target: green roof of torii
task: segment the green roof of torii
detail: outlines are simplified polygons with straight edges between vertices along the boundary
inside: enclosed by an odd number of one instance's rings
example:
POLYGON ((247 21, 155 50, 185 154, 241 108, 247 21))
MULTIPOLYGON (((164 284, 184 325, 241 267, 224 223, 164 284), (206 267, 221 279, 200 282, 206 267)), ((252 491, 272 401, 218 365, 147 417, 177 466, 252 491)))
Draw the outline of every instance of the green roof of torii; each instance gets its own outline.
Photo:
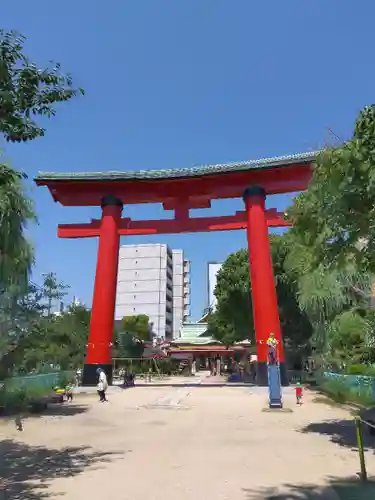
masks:
POLYGON ((39 172, 35 180, 36 182, 41 181, 120 181, 127 180, 131 181, 138 180, 157 180, 198 177, 208 175, 260 169, 268 169, 293 165, 311 163, 315 161, 319 151, 255 160, 251 160, 221 164, 205 165, 197 167, 177 169, 129 171, 124 172, 118 171, 96 172, 39 172))

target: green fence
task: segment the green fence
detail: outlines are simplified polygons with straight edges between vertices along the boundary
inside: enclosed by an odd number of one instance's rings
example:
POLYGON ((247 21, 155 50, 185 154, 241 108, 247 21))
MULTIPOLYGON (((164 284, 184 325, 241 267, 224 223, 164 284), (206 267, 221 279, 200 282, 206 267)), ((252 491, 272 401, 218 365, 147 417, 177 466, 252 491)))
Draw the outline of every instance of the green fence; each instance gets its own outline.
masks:
POLYGON ((68 371, 63 372, 57 372, 44 374, 40 374, 27 376, 18 376, 10 378, 5 381, 5 386, 8 391, 14 391, 22 389, 40 390, 45 389, 49 389, 59 384, 62 379, 73 379, 73 373, 68 371))
POLYGON ((323 372, 322 377, 323 382, 326 381, 333 381, 338 382, 342 384, 347 387, 348 391, 358 394, 361 393, 365 393, 375 399, 375 377, 371 376, 355 375, 349 375, 341 374, 330 372, 323 372))

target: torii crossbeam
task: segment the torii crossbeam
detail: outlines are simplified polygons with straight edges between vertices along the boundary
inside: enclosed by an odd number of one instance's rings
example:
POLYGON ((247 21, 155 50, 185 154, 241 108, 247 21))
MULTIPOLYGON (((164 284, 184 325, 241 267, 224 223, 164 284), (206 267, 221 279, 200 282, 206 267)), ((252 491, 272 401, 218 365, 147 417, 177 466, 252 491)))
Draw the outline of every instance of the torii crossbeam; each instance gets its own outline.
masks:
MULTIPOLYGON (((184 233, 222 231, 228 231, 246 229, 247 224, 245 211, 237 211, 235 215, 229 216, 203 217, 189 218, 176 218, 168 220, 139 220, 135 221, 128 218, 121 218, 118 227, 118 235, 124 236, 184 233)), ((62 224, 58 225, 58 236, 61 238, 83 238, 100 237, 101 219, 92 219, 91 223, 75 224, 62 224)), ((285 218, 283 212, 277 212, 276 209, 270 209, 266 211, 266 216, 268 227, 288 227, 291 225, 285 218)))

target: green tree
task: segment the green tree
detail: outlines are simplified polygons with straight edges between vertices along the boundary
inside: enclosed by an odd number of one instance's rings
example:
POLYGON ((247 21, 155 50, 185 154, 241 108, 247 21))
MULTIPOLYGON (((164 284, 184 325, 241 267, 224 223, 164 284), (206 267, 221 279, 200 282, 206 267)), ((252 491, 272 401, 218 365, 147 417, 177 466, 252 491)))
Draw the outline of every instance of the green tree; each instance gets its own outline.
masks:
MULTIPOLYGON (((12 361, 21 350, 21 344, 39 330, 41 315, 40 291, 28 283, 29 273, 33 263, 33 249, 25 236, 25 227, 36 220, 33 205, 26 195, 23 182, 26 176, 1 161, 0 166, 0 351, 1 367, 10 366, 12 361)), ((40 69, 24 55, 24 37, 13 32, 0 31, 0 132, 7 141, 15 142, 28 141, 44 135, 45 130, 35 119, 55 116, 55 104, 69 100, 77 94, 83 94, 83 89, 74 89, 71 76, 62 74, 59 63, 40 69)))
POLYGON ((121 331, 125 332, 131 335, 137 339, 142 341, 146 341, 151 340, 151 332, 149 322, 149 316, 142 314, 141 315, 127 316, 123 317, 121 323, 121 331))
POLYGON ((341 266, 354 261, 360 266, 371 270, 375 270, 375 109, 375 105, 371 105, 360 112, 356 121, 352 139, 337 147, 326 149, 318 156, 312 179, 306 192, 298 196, 290 212, 290 216, 293 221, 295 230, 306 243, 314 249, 314 255, 317 263, 323 262, 334 267, 341 266))
MULTIPOLYGON (((218 274, 215 295, 217 299, 217 310, 209 316, 209 329, 216 338, 226 344, 230 344, 246 339, 254 340, 254 331, 249 280, 248 255, 247 250, 241 250, 228 257, 218 274)), ((290 271, 286 264, 291 242, 284 236, 271 235, 270 239, 281 327, 286 345, 294 350, 305 351, 308 347, 309 340, 312 333, 312 327, 308 317, 299 307, 297 278, 294 272, 290 271)))
POLYGON ((46 301, 46 307, 47 315, 50 316, 52 311, 52 306, 55 301, 60 301, 67 295, 67 291, 70 287, 57 279, 56 273, 51 272, 43 275, 43 279, 42 290, 43 296, 46 301))
POLYGON ((36 369, 39 371, 54 369, 59 366, 63 370, 74 368, 83 364, 88 338, 91 311, 82 306, 77 306, 73 305, 60 315, 46 316, 42 316, 39 321, 38 327, 32 334, 28 336, 20 347, 22 350, 22 361, 18 365, 27 372, 36 369))
POLYGON ((144 345, 143 341, 139 340, 130 333, 128 332, 120 332, 118 335, 116 354, 114 357, 127 358, 141 358, 143 354, 144 350, 144 345))
POLYGON ((0 29, 0 129, 6 140, 14 142, 28 141, 45 135, 45 129, 34 120, 38 117, 49 118, 56 114, 55 103, 65 102, 79 94, 83 95, 85 91, 81 88, 74 88, 71 76, 62 74, 60 64, 52 63, 48 66, 41 69, 25 55, 24 50, 25 37, 13 31, 7 32, 0 29))
POLYGON ((10 286, 19 288, 24 292, 27 286, 28 276, 33 260, 33 250, 30 244, 25 237, 25 229, 29 223, 35 222, 36 218, 31 200, 27 197, 23 183, 24 176, 11 167, 5 164, 0 164, 0 296, 10 286))
MULTIPOLYGON (((276 288, 279 310, 280 324, 285 344, 291 353, 296 353, 296 359, 299 359, 309 354, 310 350, 310 341, 313 331, 312 324, 305 311, 300 308, 299 299, 298 275, 294 268, 288 265, 291 259, 291 252, 295 247, 293 237, 289 232, 282 236, 278 235, 270 235, 271 250, 276 288)), ((293 256, 293 263, 295 264, 296 255, 293 256)))
POLYGON ((336 316, 329 326, 328 334, 329 346, 329 361, 334 367, 339 369, 345 365, 358 364, 368 360, 370 356, 369 348, 372 338, 371 324, 364 317, 355 310, 348 310, 336 316))
POLYGON ((365 270, 359 268, 355 261, 343 261, 340 266, 327 265, 323 262, 317 262, 314 245, 309 244, 309 231, 300 232, 301 228, 295 227, 287 233, 285 241, 289 245, 289 250, 285 263, 288 275, 294 276, 297 287, 296 295, 300 309, 304 312, 312 325, 313 333, 311 340, 317 360, 322 363, 337 365, 337 340, 342 328, 342 336, 347 338, 340 348, 340 359, 344 360, 343 346, 347 348, 346 355, 349 359, 360 351, 353 347, 358 340, 357 334, 362 334, 367 338, 365 331, 361 332, 364 327, 367 333, 369 322, 365 317, 370 306, 371 288, 373 281, 373 276, 365 270), (357 324, 357 333, 350 342, 347 332, 354 332, 353 324, 357 324), (364 311, 362 317, 357 311, 364 311), (335 338, 335 343, 332 343, 332 334, 335 338), (351 327, 347 329, 349 318, 351 327))
POLYGON ((254 331, 252 319, 249 277, 248 254, 246 250, 241 250, 228 257, 217 274, 217 281, 214 293, 217 300, 216 311, 210 314, 208 320, 208 328, 211 334, 218 340, 229 346, 238 341, 254 338, 254 331))
POLYGON ((23 347, 27 338, 39 333, 41 320, 43 316, 44 308, 43 304, 41 303, 42 295, 40 288, 33 283, 29 283, 28 288, 21 293, 19 288, 14 289, 10 287, 0 295, 0 376, 5 376, 12 369, 13 365, 22 362, 23 352, 23 347))

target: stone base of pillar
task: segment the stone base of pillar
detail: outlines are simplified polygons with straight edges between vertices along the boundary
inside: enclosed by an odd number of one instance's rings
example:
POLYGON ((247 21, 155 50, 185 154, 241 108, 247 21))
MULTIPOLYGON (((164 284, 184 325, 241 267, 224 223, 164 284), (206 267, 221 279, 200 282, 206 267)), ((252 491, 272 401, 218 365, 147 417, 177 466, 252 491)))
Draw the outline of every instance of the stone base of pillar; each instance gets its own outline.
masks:
MULTIPOLYGON (((257 373, 256 382, 258 386, 268 387, 268 369, 267 362, 257 362, 257 373)), ((280 371, 281 387, 285 387, 289 386, 289 382, 287 374, 287 369, 285 363, 280 363, 280 371)))
POLYGON ((99 368, 103 369, 107 377, 108 384, 112 386, 113 369, 112 364, 85 364, 84 366, 82 378, 82 386, 91 387, 98 385, 98 378, 97 369, 99 368))

